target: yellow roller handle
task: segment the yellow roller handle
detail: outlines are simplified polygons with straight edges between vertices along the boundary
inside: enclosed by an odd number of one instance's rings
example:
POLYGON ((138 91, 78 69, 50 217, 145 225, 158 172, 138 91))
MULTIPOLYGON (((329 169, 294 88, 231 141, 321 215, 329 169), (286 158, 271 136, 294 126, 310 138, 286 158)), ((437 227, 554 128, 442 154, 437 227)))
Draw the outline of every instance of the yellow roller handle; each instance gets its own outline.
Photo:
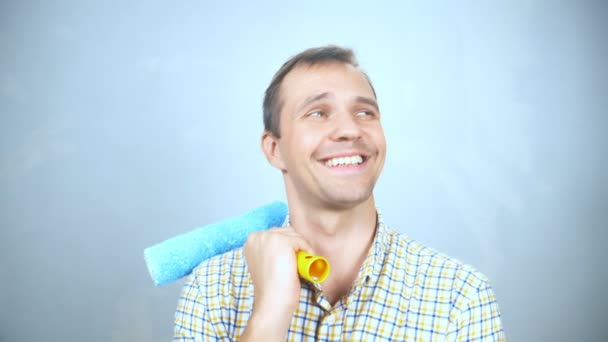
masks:
POLYGON ((302 251, 298 251, 297 256, 298 272, 301 277, 308 280, 313 283, 322 283, 329 275, 330 271, 330 267, 329 263, 327 259, 323 257, 310 254, 302 251))

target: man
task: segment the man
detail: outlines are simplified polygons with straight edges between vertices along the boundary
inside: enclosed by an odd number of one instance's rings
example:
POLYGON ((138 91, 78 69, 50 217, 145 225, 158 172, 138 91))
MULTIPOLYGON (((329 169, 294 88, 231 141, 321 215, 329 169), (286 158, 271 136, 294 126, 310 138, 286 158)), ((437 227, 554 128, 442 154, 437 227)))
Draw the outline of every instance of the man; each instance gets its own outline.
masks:
POLYGON ((307 341, 360 341, 383 340, 408 341, 504 341, 504 334, 495 297, 486 278, 472 268, 426 247, 388 228, 376 208, 372 191, 384 165, 386 147, 375 91, 368 77, 359 67, 351 50, 333 46, 306 50, 286 62, 273 78, 264 98, 264 132, 262 136, 262 149, 270 164, 282 172, 289 206, 289 217, 285 226, 251 234, 244 247, 205 261, 195 269, 186 282, 175 315, 175 341, 307 341), (331 265, 331 275, 322 285, 314 285, 298 277, 295 253, 301 250, 326 257, 331 265))

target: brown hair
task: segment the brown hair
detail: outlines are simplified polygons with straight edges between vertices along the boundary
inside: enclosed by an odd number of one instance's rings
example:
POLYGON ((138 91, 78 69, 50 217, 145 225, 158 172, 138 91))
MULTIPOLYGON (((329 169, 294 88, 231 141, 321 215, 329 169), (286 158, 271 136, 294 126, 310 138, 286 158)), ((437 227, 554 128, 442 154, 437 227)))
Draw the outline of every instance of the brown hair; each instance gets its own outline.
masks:
MULTIPOLYGON (((352 50, 333 45, 321 47, 308 49, 294 56, 284 63, 274 76, 270 84, 266 90, 263 103, 263 113, 264 129, 272 133, 275 137, 280 138, 280 112, 281 108, 280 97, 280 88, 284 78, 295 67, 301 64, 314 65, 331 62, 337 62, 354 66, 358 68, 359 66, 352 50)), ((376 94, 368 75, 361 71, 367 79, 376 97, 376 94)))

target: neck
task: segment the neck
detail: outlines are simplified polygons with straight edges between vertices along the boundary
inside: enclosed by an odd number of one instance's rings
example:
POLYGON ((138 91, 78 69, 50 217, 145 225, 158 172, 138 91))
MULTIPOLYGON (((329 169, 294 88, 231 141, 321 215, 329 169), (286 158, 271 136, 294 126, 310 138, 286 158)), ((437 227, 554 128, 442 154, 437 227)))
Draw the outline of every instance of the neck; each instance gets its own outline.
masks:
POLYGON ((330 276, 323 284, 324 293, 332 305, 349 291, 366 257, 374 238, 377 216, 373 195, 366 200, 352 207, 337 209, 320 208, 316 206, 303 205, 299 201, 288 198, 290 210, 290 222, 293 229, 303 236, 314 249, 312 252, 327 258, 331 266, 330 276))
POLYGON ((341 254, 346 251, 359 251, 363 249, 367 250, 375 232, 376 218, 376 211, 374 199, 371 195, 367 200, 351 207, 337 209, 303 205, 297 202, 289 201, 290 215, 290 220, 292 227, 308 241, 319 255, 341 254))
POLYGON ((376 208, 373 196, 370 196, 367 200, 351 207, 336 209, 321 208, 316 206, 307 206, 293 201, 289 201, 289 214, 291 226, 299 233, 315 248, 319 248, 318 253, 341 246, 353 246, 350 244, 356 240, 367 242, 373 235, 376 224, 376 208))

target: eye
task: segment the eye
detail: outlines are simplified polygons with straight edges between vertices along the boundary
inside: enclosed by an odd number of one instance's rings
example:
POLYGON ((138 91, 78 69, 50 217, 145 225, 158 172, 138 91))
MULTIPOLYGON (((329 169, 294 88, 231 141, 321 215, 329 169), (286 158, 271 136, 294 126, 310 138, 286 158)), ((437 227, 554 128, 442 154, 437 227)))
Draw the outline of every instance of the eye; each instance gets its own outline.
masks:
POLYGON ((309 117, 321 118, 322 117, 326 115, 321 111, 316 111, 312 112, 306 115, 309 117))
POLYGON ((375 114, 371 111, 363 110, 364 111, 360 111, 356 113, 356 116, 372 116, 375 114))

